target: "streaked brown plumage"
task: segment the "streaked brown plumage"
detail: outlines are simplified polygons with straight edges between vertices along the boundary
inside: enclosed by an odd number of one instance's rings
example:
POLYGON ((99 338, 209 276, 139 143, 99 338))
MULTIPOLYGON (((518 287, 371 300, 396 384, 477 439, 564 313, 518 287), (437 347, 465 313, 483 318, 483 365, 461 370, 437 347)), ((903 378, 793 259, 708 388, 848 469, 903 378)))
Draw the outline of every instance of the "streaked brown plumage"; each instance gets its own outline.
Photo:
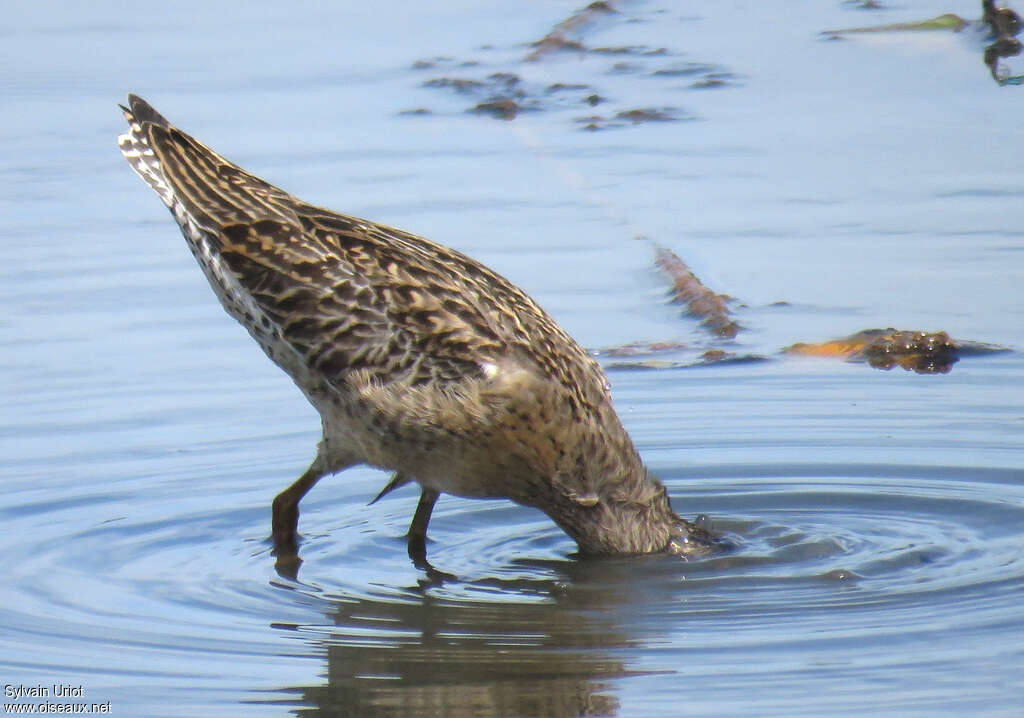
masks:
POLYGON ((478 498, 502 497, 543 510, 588 553, 611 554, 669 551, 686 555, 706 551, 712 537, 672 512, 664 486, 648 473, 613 408, 607 381, 599 365, 530 298, 510 282, 465 255, 406 232, 309 205, 236 166, 168 122, 141 98, 129 95, 129 107, 123 108, 131 130, 119 138, 120 149, 135 171, 160 195, 175 217, 193 253, 227 312, 244 325, 271 359, 291 376, 322 416, 323 438, 310 469, 273 501, 273 536, 278 553, 295 553, 299 500, 322 476, 362 463, 397 472, 379 496, 414 480, 423 487, 409 535, 409 555, 424 565, 426 528, 438 493, 478 498))

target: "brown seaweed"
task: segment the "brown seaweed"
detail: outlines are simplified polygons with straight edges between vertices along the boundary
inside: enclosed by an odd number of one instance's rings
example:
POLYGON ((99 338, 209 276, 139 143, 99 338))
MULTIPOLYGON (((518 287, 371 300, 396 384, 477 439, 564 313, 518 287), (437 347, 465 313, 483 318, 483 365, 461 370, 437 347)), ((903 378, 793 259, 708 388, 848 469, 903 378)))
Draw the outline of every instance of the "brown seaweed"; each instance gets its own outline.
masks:
POLYGON ((671 352, 675 352, 687 349, 687 345, 679 342, 661 341, 663 342, 633 342, 626 344, 598 350, 594 352, 597 356, 620 357, 648 356, 671 352))
MULTIPOLYGON (((952 339, 945 331, 911 331, 888 328, 863 330, 845 337, 817 343, 798 343, 782 349, 784 355, 828 357, 867 364, 874 368, 886 370, 898 367, 921 374, 946 374, 963 357, 1012 351, 1000 345, 952 339)), ((768 361, 768 357, 752 353, 740 354, 713 346, 689 345, 674 341, 632 342, 633 343, 594 351, 595 356, 627 361, 613 361, 605 365, 608 370, 646 370, 677 369, 768 361), (685 354, 687 359, 676 359, 673 355, 685 354)), ((729 308, 730 296, 715 293, 706 287, 678 255, 663 247, 656 247, 656 266, 672 279, 671 301, 686 304, 688 314, 702 320, 700 324, 714 335, 713 339, 733 339, 741 326, 731 318, 729 308)), ((787 302, 776 302, 771 306, 788 306, 787 302)))
POLYGON ((768 357, 755 354, 739 354, 718 350, 709 350, 701 354, 697 360, 689 362, 651 359, 636 361, 612 362, 604 367, 610 371, 685 369, 690 369, 721 365, 749 364, 769 361, 768 357))
POLYGON ((1020 55, 1024 47, 1016 37, 1024 26, 1019 15, 1008 7, 996 7, 994 0, 982 0, 983 15, 980 21, 972 22, 954 14, 947 13, 922 22, 912 22, 824 31, 821 34, 832 40, 855 34, 870 33, 944 30, 960 32, 972 25, 986 25, 991 43, 983 50, 983 61, 988 68, 992 78, 1001 86, 1024 84, 1024 74, 1014 74, 1003 72, 999 64, 999 60, 1020 55))
POLYGON ((656 251, 656 265, 672 279, 672 302, 686 304, 688 314, 701 320, 701 326, 720 338, 731 339, 735 337, 741 327, 731 317, 727 301, 729 297, 714 292, 704 285, 683 260, 673 252, 663 247, 658 247, 656 251))
POLYGON ((584 49, 581 43, 577 40, 569 39, 571 34, 579 31, 585 26, 592 22, 599 16, 618 13, 612 3, 599 0, 574 13, 554 26, 551 31, 540 40, 532 44, 533 50, 525 57, 525 61, 530 62, 538 60, 548 53, 569 50, 580 51, 584 49))
MULTIPOLYGON (((512 72, 497 72, 485 77, 479 68, 500 66, 504 62, 507 69, 514 69, 517 64, 540 62, 559 52, 573 52, 603 64, 608 63, 607 74, 635 73, 653 82, 670 83, 671 90, 719 88, 735 84, 739 77, 721 66, 704 62, 672 62, 680 53, 661 46, 632 45, 591 47, 585 43, 586 36, 601 19, 617 23, 629 22, 638 16, 626 3, 604 2, 598 1, 578 10, 556 24, 540 40, 523 44, 530 49, 520 60, 491 63, 474 60, 461 62, 453 57, 441 55, 414 61, 411 66, 416 71, 443 70, 459 72, 428 79, 421 83, 423 87, 448 90, 473 100, 466 109, 468 113, 507 121, 517 119, 524 111, 574 110, 606 103, 617 105, 604 117, 575 117, 574 122, 584 130, 598 130, 629 127, 649 122, 666 122, 692 119, 692 114, 674 107, 656 108, 630 108, 630 98, 609 99, 599 88, 578 81, 573 77, 560 77, 546 85, 522 80, 512 72), (474 73, 466 73, 463 68, 477 68, 474 73), (686 85, 678 85, 680 80, 688 81, 686 85)), ((411 117, 426 113, 407 110, 398 114, 411 117)), ((556 65, 559 72, 572 71, 572 66, 556 65)), ((494 51, 494 46, 483 45, 476 48, 481 51, 494 51)), ((588 75, 599 75, 601 70, 587 67, 588 75)))
POLYGON ((898 330, 889 328, 864 330, 842 338, 820 343, 798 343, 784 349, 785 354, 812 356, 837 357, 853 362, 867 362, 871 367, 886 370, 898 366, 906 370, 921 374, 948 373, 961 356, 1009 351, 1003 347, 975 342, 959 342, 954 340, 944 331, 933 332, 898 330))

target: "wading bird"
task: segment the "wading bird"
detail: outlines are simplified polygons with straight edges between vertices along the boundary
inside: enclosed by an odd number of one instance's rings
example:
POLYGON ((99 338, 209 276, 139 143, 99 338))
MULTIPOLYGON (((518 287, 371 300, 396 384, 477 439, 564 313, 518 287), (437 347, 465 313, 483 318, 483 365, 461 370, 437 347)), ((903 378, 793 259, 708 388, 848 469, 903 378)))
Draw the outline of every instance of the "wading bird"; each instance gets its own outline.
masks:
POLYGON ((277 554, 297 557, 298 502, 321 477, 361 463, 395 472, 377 498, 413 481, 422 492, 408 534, 408 552, 417 565, 427 566, 425 540, 432 509, 441 492, 469 498, 504 498, 545 511, 587 554, 675 553, 683 556, 704 554, 715 544, 712 535, 673 512, 664 486, 648 472, 613 407, 608 382, 599 365, 541 307, 512 283, 466 255, 404 231, 312 206, 238 167, 170 123, 144 100, 131 94, 124 112, 130 130, 119 138, 119 148, 131 166, 170 209, 190 248, 226 311, 244 326, 269 357, 290 376, 321 415, 323 436, 311 466, 272 502, 272 536, 277 554))

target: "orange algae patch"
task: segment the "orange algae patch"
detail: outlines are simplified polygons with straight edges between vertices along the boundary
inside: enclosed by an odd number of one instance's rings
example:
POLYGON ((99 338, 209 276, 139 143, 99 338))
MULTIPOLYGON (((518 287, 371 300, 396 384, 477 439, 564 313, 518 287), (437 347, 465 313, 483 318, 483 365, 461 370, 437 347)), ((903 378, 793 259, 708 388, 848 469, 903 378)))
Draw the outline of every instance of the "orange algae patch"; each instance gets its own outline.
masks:
POLYGON ((806 356, 835 357, 847 359, 864 346, 864 340, 859 338, 865 333, 861 332, 846 338, 817 343, 797 343, 783 349, 783 353, 806 356))
POLYGON ((836 357, 851 361, 865 362, 875 368, 888 370, 896 366, 922 374, 948 373, 961 356, 968 354, 982 354, 1007 351, 1002 347, 974 342, 956 342, 945 332, 904 331, 890 328, 865 330, 843 338, 821 343, 798 343, 784 349, 782 353, 809 356, 836 357))

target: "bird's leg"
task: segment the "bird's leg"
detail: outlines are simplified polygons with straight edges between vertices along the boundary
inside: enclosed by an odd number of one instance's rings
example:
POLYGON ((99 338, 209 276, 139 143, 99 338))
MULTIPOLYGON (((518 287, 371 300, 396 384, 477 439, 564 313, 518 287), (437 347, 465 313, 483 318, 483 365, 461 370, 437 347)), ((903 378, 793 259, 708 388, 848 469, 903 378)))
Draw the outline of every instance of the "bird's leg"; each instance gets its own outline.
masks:
POLYGON ((373 505, 386 495, 399 488, 409 483, 411 483, 412 479, 408 478, 401 472, 396 472, 388 483, 368 505, 373 505))
POLYGON ((326 472, 319 458, 290 486, 275 497, 272 507, 272 537, 277 555, 297 555, 297 526, 299 515, 298 503, 326 472))
POLYGON ((426 558, 426 533, 433 508, 439 496, 439 492, 433 488, 423 487, 419 502, 408 532, 408 554, 418 569, 432 569, 426 558))

